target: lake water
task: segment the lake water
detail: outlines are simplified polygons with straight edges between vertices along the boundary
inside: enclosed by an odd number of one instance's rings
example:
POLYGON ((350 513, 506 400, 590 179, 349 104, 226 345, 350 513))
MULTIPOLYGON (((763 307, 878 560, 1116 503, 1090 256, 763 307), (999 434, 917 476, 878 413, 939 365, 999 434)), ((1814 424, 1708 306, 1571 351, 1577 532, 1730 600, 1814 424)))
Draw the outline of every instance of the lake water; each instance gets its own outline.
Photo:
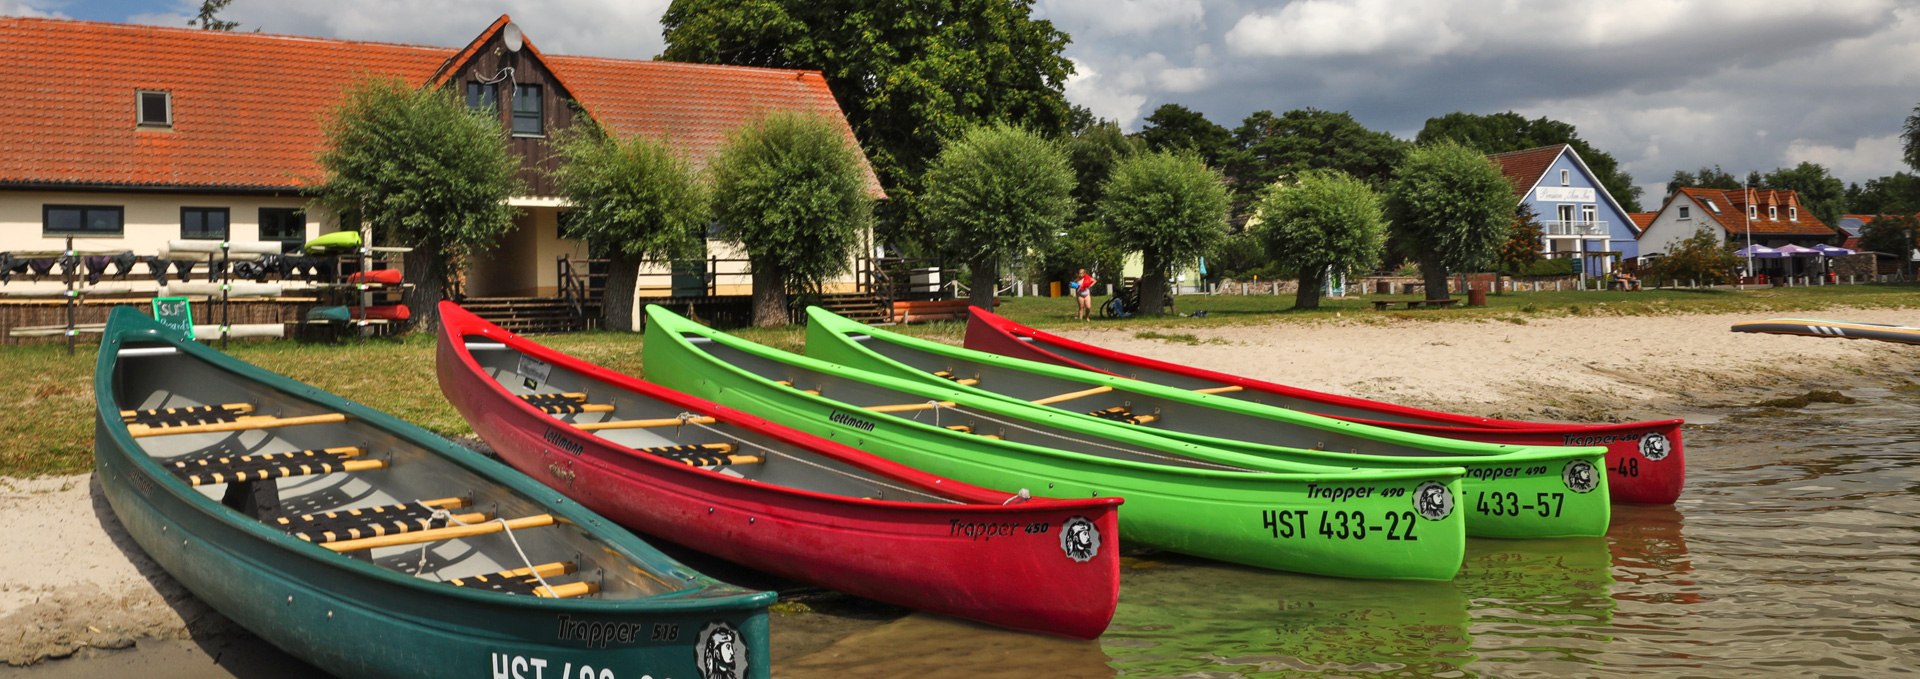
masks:
MULTIPOLYGON (((1613 528, 1605 539, 1521 541, 1472 540, 1463 572, 1451 583, 1385 583, 1296 576, 1228 566, 1167 554, 1148 554, 1126 559, 1120 607, 1110 630, 1096 643, 1058 642, 970 625, 944 625, 935 633, 857 634, 831 649, 843 662, 832 673, 807 673, 804 660, 791 669, 802 675, 891 677, 904 672, 903 658, 932 659, 944 672, 918 672, 930 676, 1272 677, 1314 673, 1443 676, 1870 676, 1912 672, 1920 667, 1920 394, 1849 388, 1858 405, 1820 404, 1802 410, 1737 413, 1687 429, 1689 485, 1675 507, 1616 506, 1613 528), (862 653, 894 661, 862 663, 862 653)), ((26 674, 81 676, 93 669, 130 668, 147 650, 109 659, 57 662, 26 674)), ((155 654, 147 659, 181 670, 179 663, 155 654)), ((913 624, 915 616, 879 627, 913 624)))

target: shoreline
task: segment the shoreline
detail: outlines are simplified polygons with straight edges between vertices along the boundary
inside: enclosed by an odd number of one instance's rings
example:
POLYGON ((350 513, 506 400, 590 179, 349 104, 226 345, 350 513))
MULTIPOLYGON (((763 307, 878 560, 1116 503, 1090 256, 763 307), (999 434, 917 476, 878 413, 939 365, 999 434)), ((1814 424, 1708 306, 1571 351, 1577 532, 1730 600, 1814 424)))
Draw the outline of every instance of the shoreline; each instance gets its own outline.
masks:
MULTIPOLYGON (((1696 426, 1720 421, 1727 410, 1813 389, 1896 388, 1915 384, 1920 352, 1911 347, 1870 341, 1730 333, 1728 326, 1750 314, 1657 316, 1581 316, 1531 319, 1522 324, 1496 318, 1450 321, 1377 319, 1181 328, 1060 327, 1055 333, 1110 348, 1319 390, 1485 416, 1576 421, 1610 421, 1683 417, 1696 426)), ((0 559, 0 622, 7 631, 0 653, 10 667, 34 666, 36 675, 123 669, 134 655, 111 651, 138 646, 171 667, 187 667, 250 676, 285 668, 283 656, 244 647, 265 646, 189 594, 143 555, 119 525, 88 474, 27 479, 0 478, 0 525, 7 526, 10 547, 0 559), (46 660, 80 657, 70 664, 46 660)), ((776 613, 776 658, 792 670, 845 668, 843 641, 959 622, 924 616, 843 615, 822 601, 819 612, 776 613)), ((1865 322, 1904 323, 1913 313, 1905 310, 1846 309, 1823 312, 1865 322)))

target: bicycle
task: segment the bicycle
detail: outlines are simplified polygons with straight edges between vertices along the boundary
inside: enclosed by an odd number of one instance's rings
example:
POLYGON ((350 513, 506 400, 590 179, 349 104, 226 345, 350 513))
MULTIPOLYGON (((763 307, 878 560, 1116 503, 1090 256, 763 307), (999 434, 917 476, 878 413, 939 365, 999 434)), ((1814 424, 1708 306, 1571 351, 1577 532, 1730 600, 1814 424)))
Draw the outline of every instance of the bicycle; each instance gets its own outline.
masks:
MULTIPOLYGON (((1100 313, 1103 318, 1124 318, 1139 313, 1140 306, 1138 278, 1123 278, 1121 290, 1101 305, 1100 313)), ((1173 295, 1168 291, 1164 291, 1162 304, 1164 313, 1173 313, 1175 308, 1173 295)))

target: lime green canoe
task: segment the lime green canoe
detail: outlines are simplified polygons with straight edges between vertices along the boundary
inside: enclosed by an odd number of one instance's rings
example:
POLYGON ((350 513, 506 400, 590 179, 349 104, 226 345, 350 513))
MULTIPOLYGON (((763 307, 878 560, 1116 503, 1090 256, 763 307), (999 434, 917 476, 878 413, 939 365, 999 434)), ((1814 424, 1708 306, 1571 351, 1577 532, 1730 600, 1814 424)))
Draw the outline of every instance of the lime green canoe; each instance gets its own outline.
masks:
MULTIPOLYGON (((1303 573, 1360 578, 1445 580, 1453 578, 1464 556, 1465 512, 1455 508, 1463 470, 1457 467, 1392 470, 1334 468, 1224 452, 947 387, 865 373, 752 343, 706 328, 656 306, 648 306, 644 358, 649 381, 756 414, 768 420, 851 445, 932 473, 985 487, 1018 488, 1048 497, 1124 497, 1119 536, 1131 543, 1242 564, 1303 573)), ((1118 549, 1114 536, 1063 536, 1063 549, 1118 549)), ((1045 530, 1037 526, 955 525, 986 540, 1016 531, 1045 530)))
POLYGON ((1198 445, 1279 460, 1336 466, 1407 469, 1465 466, 1463 505, 1469 513, 1468 534, 1481 537, 1520 538, 1604 536, 1609 523, 1611 504, 1603 468, 1605 448, 1500 445, 1429 436, 1365 425, 1221 396, 971 350, 874 328, 810 307, 806 349, 809 356, 863 370, 940 385, 1027 405, 1044 405, 1062 415, 1155 434, 1198 445))

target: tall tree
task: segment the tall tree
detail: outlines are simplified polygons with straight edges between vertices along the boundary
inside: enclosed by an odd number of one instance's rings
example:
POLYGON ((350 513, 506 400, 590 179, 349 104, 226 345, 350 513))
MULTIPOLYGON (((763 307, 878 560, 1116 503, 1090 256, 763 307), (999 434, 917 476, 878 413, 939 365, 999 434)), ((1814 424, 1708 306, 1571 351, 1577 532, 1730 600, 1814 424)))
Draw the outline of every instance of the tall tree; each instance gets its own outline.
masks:
POLYGON ((605 134, 597 125, 579 123, 560 135, 556 150, 563 162, 555 173, 560 190, 572 205, 565 237, 583 240, 605 248, 610 262, 603 311, 603 328, 628 332, 640 329, 633 306, 639 269, 643 262, 699 257, 704 246, 703 229, 710 213, 704 186, 688 162, 677 156, 660 140, 637 137, 624 140, 605 134))
POLYGON ((1099 212, 1111 234, 1111 241, 1128 250, 1142 252, 1143 270, 1138 289, 1141 314, 1160 315, 1170 273, 1177 267, 1194 263, 1226 238, 1229 201, 1221 175, 1207 167, 1196 154, 1163 152, 1139 154, 1118 164, 1105 186, 1099 212))
POLYGON ((971 274, 970 297, 973 305, 992 310, 1000 265, 1046 243, 1056 232, 1070 225, 1074 212, 1074 175, 1060 146, 1023 129, 1001 124, 976 127, 948 145, 934 161, 929 171, 922 205, 925 223, 945 235, 946 250, 966 258, 971 274))
POLYGON ((1312 169, 1302 172, 1296 181, 1274 184, 1261 196, 1257 232, 1276 261, 1298 278, 1295 309, 1317 309, 1322 289, 1330 276, 1355 275, 1369 270, 1377 264, 1383 249, 1386 229, 1381 200, 1368 183, 1337 170, 1312 169))
POLYGON ((788 294, 789 290, 817 290, 826 279, 846 271, 861 236, 872 224, 872 207, 858 153, 835 123, 818 115, 784 112, 762 117, 732 132, 709 166, 714 214, 721 226, 720 238, 740 245, 750 258, 755 326, 785 325, 789 319, 788 294))
POLYGON ((354 83, 324 124, 325 147, 319 159, 325 178, 309 188, 317 203, 341 215, 355 215, 388 242, 413 247, 404 257, 406 279, 416 287, 405 303, 421 328, 437 325, 437 307, 452 271, 448 264, 491 244, 512 227, 517 210, 504 201, 522 189, 516 175, 520 163, 509 153, 497 117, 468 108, 448 89, 415 89, 396 79, 372 78, 354 83))
POLYGON ((1693 173, 1676 169, 1667 186, 1667 191, 1669 195, 1681 187, 1724 189, 1738 189, 1744 186, 1741 179, 1727 172, 1716 164, 1710 168, 1703 166, 1693 173))
POLYGON ((1188 151, 1196 154, 1211 167, 1220 167, 1232 145, 1232 134, 1225 128, 1209 120, 1201 113, 1174 103, 1165 103, 1144 119, 1144 124, 1137 136, 1151 151, 1188 151))
POLYGON ((1610 195, 1628 212, 1640 212, 1641 189, 1634 184, 1632 177, 1620 169, 1617 160, 1579 137, 1575 125, 1543 117, 1530 120, 1513 111, 1486 115, 1457 112, 1430 119, 1414 141, 1424 145, 1443 139, 1452 139, 1487 154, 1521 150, 1562 143, 1571 145, 1594 173, 1610 195))
POLYGON ((1111 121, 1100 121, 1075 134, 1065 143, 1067 160, 1074 173, 1076 183, 1072 194, 1077 211, 1065 237, 1052 239, 1044 255, 1042 270, 1048 280, 1067 280, 1079 268, 1087 268, 1102 277, 1118 270, 1126 254, 1110 244, 1098 219, 1097 210, 1102 188, 1115 166, 1127 158, 1144 151, 1144 143, 1122 131, 1118 124, 1111 121))
POLYGON ((1666 255, 1654 261, 1648 274, 1666 282, 1697 282, 1715 284, 1731 282, 1738 267, 1742 267, 1743 261, 1707 227, 1703 225, 1692 236, 1671 245, 1666 255))
POLYGON ((954 0, 938 3, 877 3, 854 0, 674 0, 662 18, 666 47, 661 60, 819 70, 824 74, 890 195, 880 233, 885 239, 929 243, 933 238, 911 222, 923 172, 944 142, 979 122, 1008 122, 1050 138, 1060 136, 1075 117, 1064 96, 1064 83, 1074 68, 1062 53, 1069 39, 1050 22, 1032 18, 1032 0, 954 0))
POLYGON ((1912 113, 1907 117, 1903 129, 1903 158, 1910 167, 1920 172, 1920 106, 1916 106, 1912 113))
POLYGON ((1841 215, 1846 210, 1846 192, 1844 183, 1819 164, 1804 161, 1793 168, 1779 168, 1761 177, 1760 187, 1795 191, 1803 208, 1829 226, 1836 226, 1841 215))
POLYGON ((1395 241, 1418 261, 1424 278, 1427 299, 1447 299, 1447 279, 1450 272, 1486 270, 1497 264, 1500 246, 1508 240, 1513 213, 1513 189, 1501 172, 1482 152, 1447 139, 1435 144, 1420 146, 1409 152, 1387 189, 1387 205, 1395 241))
POLYGON ((1237 208, 1248 206, 1266 189, 1280 179, 1311 169, 1332 169, 1373 184, 1376 188, 1383 186, 1406 151, 1407 144, 1388 133, 1371 130, 1360 124, 1348 112, 1331 112, 1309 108, 1288 111, 1278 116, 1264 110, 1248 116, 1234 132, 1235 150, 1229 156, 1226 169, 1234 188, 1237 208))
POLYGON ((1920 176, 1903 172, 1891 175, 1870 180, 1862 187, 1855 185, 1849 188, 1847 212, 1854 214, 1920 214, 1920 176))
POLYGON ((219 19, 216 14, 223 11, 233 0, 203 0, 199 11, 196 17, 188 21, 188 26, 196 26, 205 30, 226 31, 231 31, 239 26, 239 22, 219 19))

